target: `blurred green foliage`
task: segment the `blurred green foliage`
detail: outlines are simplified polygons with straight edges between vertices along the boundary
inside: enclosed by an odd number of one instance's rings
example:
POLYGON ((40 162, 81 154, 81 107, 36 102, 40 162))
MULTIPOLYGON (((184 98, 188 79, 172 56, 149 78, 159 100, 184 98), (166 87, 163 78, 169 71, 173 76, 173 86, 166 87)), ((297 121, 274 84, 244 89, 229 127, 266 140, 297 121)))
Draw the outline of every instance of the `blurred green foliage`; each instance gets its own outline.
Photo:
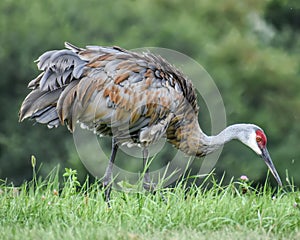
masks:
MULTIPOLYGON (((67 41, 82 47, 86 45, 117 45, 128 49, 153 46, 169 48, 183 53, 197 60, 209 73, 216 83, 222 95, 226 109, 228 124, 239 122, 249 122, 257 124, 264 128, 269 138, 269 150, 280 174, 284 181, 286 169, 294 179, 296 184, 300 185, 300 150, 299 145, 300 127, 299 123, 300 113, 300 50, 300 7, 298 1, 274 0, 267 1, 251 0, 244 1, 234 0, 223 1, 197 0, 179 1, 141 0, 121 1, 89 0, 85 1, 75 0, 56 1, 52 0, 38 0, 24 1, 1 0, 0 5, 0 68, 1 77, 0 86, 0 177, 19 183, 32 176, 30 158, 33 153, 39 163, 44 162, 40 173, 45 174, 57 164, 79 169, 79 173, 85 174, 84 168, 80 163, 71 134, 63 127, 50 130, 40 125, 34 125, 29 121, 18 124, 18 110, 23 99, 29 91, 26 88, 27 83, 39 73, 33 61, 46 50, 63 48, 63 42, 67 41)), ((225 171, 228 178, 245 174, 258 181, 263 181, 266 176, 266 166, 256 155, 237 142, 233 142, 226 145, 216 167, 220 175, 225 171)), ((166 147, 153 163, 153 165, 166 161, 172 148, 166 147)), ((204 126, 208 126, 209 119, 205 111, 200 113, 204 126)), ((108 152, 110 145, 107 141, 105 145, 108 152)), ((137 165, 136 160, 130 165, 137 165)), ((210 130, 203 127, 208 134, 210 130)))

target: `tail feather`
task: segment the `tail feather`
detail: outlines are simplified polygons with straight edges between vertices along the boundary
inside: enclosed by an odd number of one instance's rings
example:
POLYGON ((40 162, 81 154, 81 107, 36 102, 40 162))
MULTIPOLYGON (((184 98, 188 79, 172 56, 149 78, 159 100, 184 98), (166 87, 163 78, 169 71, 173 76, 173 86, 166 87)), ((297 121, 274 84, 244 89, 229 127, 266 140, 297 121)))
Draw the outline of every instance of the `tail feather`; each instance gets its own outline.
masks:
POLYGON ((52 51, 48 51, 43 54, 36 60, 35 61, 37 64, 38 69, 41 70, 45 70, 49 65, 50 59, 52 55, 58 51, 59 50, 50 50, 52 51))
POLYGON ((28 88, 33 89, 28 95, 23 102, 19 112, 19 121, 22 121, 27 118, 33 119, 37 122, 48 125, 48 127, 57 127, 60 123, 64 124, 66 122, 70 130, 72 130, 75 120, 72 115, 73 103, 75 96, 74 86, 78 83, 83 74, 86 62, 78 54, 82 49, 68 43, 65 44, 68 49, 47 51, 39 57, 36 61, 38 68, 43 72, 39 75, 28 84, 28 88))
MULTIPOLYGON (((54 121, 56 124, 58 119, 59 120, 56 110, 55 106, 49 106, 45 108, 38 111, 31 116, 31 118, 33 118, 38 122, 42 124, 53 125, 54 121)), ((55 124, 55 126, 59 126, 57 125, 55 124)))
POLYGON ((38 68, 43 71, 40 75, 29 83, 28 87, 34 89, 39 88, 43 91, 51 91, 65 86, 71 82, 75 78, 79 78, 83 71, 86 61, 82 60, 74 51, 66 50, 57 50, 49 51, 43 54, 36 60, 38 68))
POLYGON ((68 42, 65 42, 65 47, 70 50, 71 50, 76 53, 78 53, 84 50, 85 50, 85 49, 78 47, 68 42))
POLYGON ((27 96, 22 104, 19 114, 19 121, 23 121, 25 119, 30 117, 40 123, 44 123, 50 124, 50 122, 54 123, 54 119, 55 121, 55 126, 58 126, 57 121, 55 120, 59 119, 57 114, 56 109, 57 102, 61 93, 63 89, 58 89, 54 91, 48 92, 44 92, 39 89, 35 89, 27 96), (47 118, 46 115, 50 115, 47 118))
POLYGON ((74 101, 76 96, 76 87, 79 81, 80 80, 75 80, 70 83, 64 90, 60 96, 60 97, 57 104, 57 112, 60 119, 62 123, 66 123, 67 126, 72 133, 73 129, 73 128, 77 119, 72 112, 73 112, 74 101))
POLYGON ((19 120, 20 122, 29 117, 37 110, 34 110, 33 105, 37 99, 43 95, 44 93, 42 92, 38 89, 36 89, 29 93, 23 102, 19 111, 19 120))

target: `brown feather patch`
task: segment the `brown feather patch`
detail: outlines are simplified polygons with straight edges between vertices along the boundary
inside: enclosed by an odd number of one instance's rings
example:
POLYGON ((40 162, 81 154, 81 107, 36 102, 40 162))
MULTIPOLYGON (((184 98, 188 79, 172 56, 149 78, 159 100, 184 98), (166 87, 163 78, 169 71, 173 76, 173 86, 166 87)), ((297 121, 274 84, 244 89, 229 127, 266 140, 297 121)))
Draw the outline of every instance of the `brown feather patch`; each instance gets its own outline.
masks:
POLYGON ((117 76, 114 81, 115 84, 118 84, 122 82, 128 78, 129 76, 129 72, 124 73, 122 74, 117 76))

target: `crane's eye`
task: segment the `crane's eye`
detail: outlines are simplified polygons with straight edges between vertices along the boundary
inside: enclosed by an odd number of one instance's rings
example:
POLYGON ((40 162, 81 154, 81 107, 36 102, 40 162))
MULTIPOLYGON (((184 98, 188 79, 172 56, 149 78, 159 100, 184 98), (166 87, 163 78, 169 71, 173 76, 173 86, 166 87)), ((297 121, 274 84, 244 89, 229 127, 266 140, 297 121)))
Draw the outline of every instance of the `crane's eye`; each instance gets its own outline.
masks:
POLYGON ((261 130, 257 130, 256 133, 256 141, 260 148, 264 148, 266 146, 267 140, 266 136, 265 135, 261 130))
POLYGON ((259 143, 262 141, 262 137, 260 136, 256 136, 256 140, 258 144, 259 143))

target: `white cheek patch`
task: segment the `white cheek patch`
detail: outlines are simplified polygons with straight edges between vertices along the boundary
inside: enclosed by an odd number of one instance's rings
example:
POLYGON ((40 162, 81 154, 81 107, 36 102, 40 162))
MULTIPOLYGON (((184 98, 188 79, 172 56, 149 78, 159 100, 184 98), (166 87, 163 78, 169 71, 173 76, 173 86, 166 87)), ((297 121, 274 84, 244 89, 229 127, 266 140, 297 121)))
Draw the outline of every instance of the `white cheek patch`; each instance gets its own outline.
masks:
POLYGON ((247 145, 255 152, 259 155, 263 154, 262 153, 262 152, 258 146, 257 142, 256 141, 256 133, 254 132, 250 134, 246 144, 247 145))

